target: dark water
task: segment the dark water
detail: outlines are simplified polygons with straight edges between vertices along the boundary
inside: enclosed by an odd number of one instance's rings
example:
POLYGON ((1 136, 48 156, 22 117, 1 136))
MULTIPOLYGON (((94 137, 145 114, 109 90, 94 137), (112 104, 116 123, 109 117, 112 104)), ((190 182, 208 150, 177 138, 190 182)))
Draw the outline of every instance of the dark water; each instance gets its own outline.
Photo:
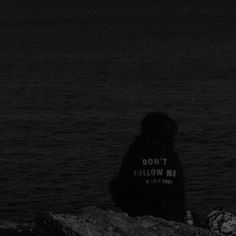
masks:
POLYGON ((61 212, 76 213, 80 207, 91 205, 114 208, 107 186, 109 181, 118 171, 121 160, 128 146, 138 132, 140 120, 150 111, 163 111, 175 118, 179 126, 176 148, 183 164, 187 183, 187 190, 188 207, 200 213, 203 217, 213 208, 223 206, 225 210, 236 213, 235 154, 235 125, 236 52, 235 15, 227 8, 211 4, 207 7, 193 5, 169 5, 161 4, 130 7, 121 4, 115 7, 111 5, 82 6, 71 2, 67 5, 24 6, 7 4, 8 11, 1 14, 0 63, 0 153, 0 219, 24 220, 32 216, 36 209, 43 209, 61 212))

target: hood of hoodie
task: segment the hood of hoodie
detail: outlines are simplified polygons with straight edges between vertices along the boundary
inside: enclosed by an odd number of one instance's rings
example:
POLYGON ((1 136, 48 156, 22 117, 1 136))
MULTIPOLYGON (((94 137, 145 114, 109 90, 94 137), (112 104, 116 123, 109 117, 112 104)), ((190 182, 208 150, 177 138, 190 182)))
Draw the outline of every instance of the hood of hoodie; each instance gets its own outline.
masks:
POLYGON ((139 135, 137 136, 136 136, 135 140, 130 146, 130 151, 133 151, 143 153, 147 153, 154 154, 158 152, 167 153, 173 152, 174 150, 174 141, 172 140, 168 140, 155 138, 148 136, 143 135, 139 135))

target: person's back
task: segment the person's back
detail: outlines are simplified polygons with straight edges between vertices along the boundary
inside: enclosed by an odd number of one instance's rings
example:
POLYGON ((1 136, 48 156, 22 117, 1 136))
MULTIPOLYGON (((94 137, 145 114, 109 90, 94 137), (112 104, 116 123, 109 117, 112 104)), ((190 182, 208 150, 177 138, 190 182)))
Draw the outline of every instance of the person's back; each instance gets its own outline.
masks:
POLYGON ((110 182, 110 189, 113 197, 117 205, 124 211, 131 215, 131 216, 150 215, 162 217, 171 220, 182 221, 184 216, 185 204, 184 179, 182 169, 177 155, 174 149, 174 136, 177 131, 177 127, 174 121, 163 113, 151 113, 143 119, 141 127, 141 134, 137 136, 134 142, 130 145, 129 149, 122 162, 120 171, 118 177, 110 182))

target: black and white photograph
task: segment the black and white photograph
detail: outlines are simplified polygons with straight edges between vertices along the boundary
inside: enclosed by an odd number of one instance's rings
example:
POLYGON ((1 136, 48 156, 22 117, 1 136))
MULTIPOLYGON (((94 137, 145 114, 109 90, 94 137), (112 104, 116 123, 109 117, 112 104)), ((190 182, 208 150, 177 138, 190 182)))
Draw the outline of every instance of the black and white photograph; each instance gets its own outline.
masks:
POLYGON ((236 60, 236 2, 231 0, 34 0, 0 0, 0 236, 107 236, 195 235, 204 236, 236 236, 236 60))

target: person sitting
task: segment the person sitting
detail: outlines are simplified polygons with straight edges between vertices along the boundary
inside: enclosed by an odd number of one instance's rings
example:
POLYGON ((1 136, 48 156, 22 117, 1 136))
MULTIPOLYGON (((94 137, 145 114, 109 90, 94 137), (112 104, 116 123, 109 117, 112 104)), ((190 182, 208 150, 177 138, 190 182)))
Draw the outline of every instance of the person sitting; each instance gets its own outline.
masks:
POLYGON ((122 211, 126 212, 131 216, 138 216, 151 215, 157 217, 161 217, 168 220, 183 221, 185 213, 185 185, 183 172, 180 161, 174 147, 174 138, 177 132, 177 126, 174 120, 162 112, 154 112, 145 116, 141 123, 141 132, 130 146, 122 161, 118 176, 112 179, 109 185, 110 191, 115 203, 122 211))

